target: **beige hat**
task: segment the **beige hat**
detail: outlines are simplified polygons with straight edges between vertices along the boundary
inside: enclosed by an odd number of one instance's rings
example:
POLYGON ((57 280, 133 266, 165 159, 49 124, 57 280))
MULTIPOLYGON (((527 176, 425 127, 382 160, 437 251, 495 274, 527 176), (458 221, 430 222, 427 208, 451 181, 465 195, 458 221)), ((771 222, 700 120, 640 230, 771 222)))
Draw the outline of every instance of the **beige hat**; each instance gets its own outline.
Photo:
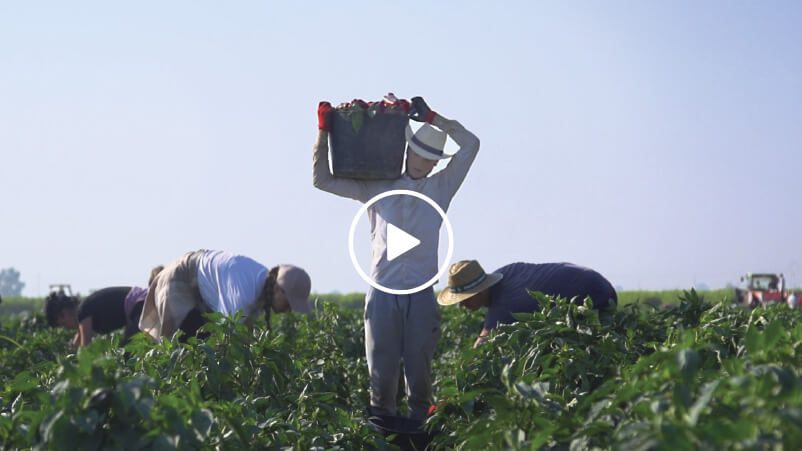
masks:
POLYGON ((450 158, 450 155, 446 155, 444 152, 447 137, 446 133, 426 123, 419 128, 417 132, 413 132, 411 127, 407 125, 405 134, 408 145, 415 153, 424 158, 431 160, 436 160, 450 158))
POLYGON ((442 305, 452 305, 463 301, 480 292, 493 286, 503 279, 503 274, 499 273, 493 273, 487 274, 481 266, 476 260, 464 260, 455 263, 449 267, 448 287, 442 290, 438 296, 437 302, 442 305))
POLYGON ((308 313, 312 310, 309 301, 309 296, 311 289, 311 280, 308 274, 301 268, 291 265, 279 265, 279 269, 276 282, 285 292, 290 305, 291 310, 295 312, 308 313))

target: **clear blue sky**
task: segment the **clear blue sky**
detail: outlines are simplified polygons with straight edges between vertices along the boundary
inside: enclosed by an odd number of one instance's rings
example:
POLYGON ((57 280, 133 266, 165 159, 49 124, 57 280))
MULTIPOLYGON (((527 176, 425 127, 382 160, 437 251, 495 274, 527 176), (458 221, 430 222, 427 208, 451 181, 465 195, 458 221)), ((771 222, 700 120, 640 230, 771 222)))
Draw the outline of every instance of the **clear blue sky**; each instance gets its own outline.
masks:
POLYGON ((802 285, 802 50, 802 3, 797 1, 561 2, 319 2, 48 2, 0 3, 0 266, 20 269, 28 295, 44 294, 48 283, 67 282, 82 292, 112 284, 143 284, 151 267, 199 247, 225 249, 249 255, 269 265, 290 261, 309 269, 316 292, 365 290, 349 261, 345 235, 359 204, 315 190, 310 182, 318 100, 378 99, 388 90, 406 98, 422 94, 436 111, 459 120, 482 139, 482 149, 449 214, 456 234, 455 259, 476 258, 489 270, 513 261, 571 261, 595 268, 626 289, 690 288, 695 282, 720 287, 748 271, 785 271, 790 285, 802 285))

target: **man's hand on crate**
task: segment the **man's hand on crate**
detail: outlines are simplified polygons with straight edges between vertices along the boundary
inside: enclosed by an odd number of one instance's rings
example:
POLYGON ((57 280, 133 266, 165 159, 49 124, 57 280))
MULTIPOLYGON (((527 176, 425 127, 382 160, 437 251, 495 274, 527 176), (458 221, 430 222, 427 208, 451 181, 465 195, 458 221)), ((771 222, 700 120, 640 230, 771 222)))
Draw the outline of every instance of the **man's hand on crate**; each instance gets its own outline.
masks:
POLYGON ((326 101, 320 101, 317 112, 318 116, 318 126, 319 130, 330 131, 330 123, 329 118, 331 113, 333 109, 330 103, 326 101))
POLYGON ((411 106, 410 119, 420 122, 432 123, 433 120, 436 114, 427 104, 422 97, 416 96, 411 99, 411 106))

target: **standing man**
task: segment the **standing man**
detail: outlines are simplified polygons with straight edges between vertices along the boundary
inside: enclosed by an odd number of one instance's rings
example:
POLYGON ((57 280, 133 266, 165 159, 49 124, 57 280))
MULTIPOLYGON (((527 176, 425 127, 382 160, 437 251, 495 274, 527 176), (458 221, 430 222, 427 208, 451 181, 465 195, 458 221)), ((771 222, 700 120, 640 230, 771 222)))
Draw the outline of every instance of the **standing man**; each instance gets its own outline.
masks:
MULTIPOLYGON (((440 317, 433 290, 429 287, 410 295, 392 295, 372 288, 368 289, 365 308, 365 335, 367 362, 370 374, 371 413, 375 415, 397 415, 396 397, 402 359, 410 418, 424 419, 432 398, 431 364, 440 330, 440 317)), ((411 119, 424 123, 416 133, 407 125, 406 172, 396 180, 353 180, 333 177, 328 166, 329 139, 331 104, 321 101, 318 110, 318 136, 313 158, 313 183, 318 189, 365 203, 373 197, 388 190, 403 189, 419 192, 431 198, 445 211, 465 178, 479 150, 479 139, 456 121, 447 119, 431 110, 420 96, 412 99, 411 119), (448 135, 459 145, 459 150, 443 170, 433 175, 428 176, 438 161, 450 157, 443 152, 448 135)), ((372 277, 379 285, 401 289, 410 289, 425 283, 438 271, 437 246, 442 219, 432 207, 409 196, 389 196, 372 205, 368 210, 372 241, 372 277), (387 256, 387 224, 401 228, 424 243, 390 261, 387 256)))
POLYGON ((507 265, 488 275, 476 260, 465 260, 453 264, 449 270, 448 287, 439 294, 438 301, 442 305, 451 305, 458 304, 470 310, 476 310, 482 307, 487 308, 484 326, 474 345, 476 347, 485 342, 491 330, 501 324, 509 324, 514 322, 513 313, 528 313, 536 311, 540 305, 531 296, 528 291, 538 291, 548 295, 557 296, 568 299, 576 298, 581 301, 590 296, 594 309, 604 309, 617 303, 617 294, 609 281, 596 271, 569 263, 546 263, 542 264, 518 263, 507 265))

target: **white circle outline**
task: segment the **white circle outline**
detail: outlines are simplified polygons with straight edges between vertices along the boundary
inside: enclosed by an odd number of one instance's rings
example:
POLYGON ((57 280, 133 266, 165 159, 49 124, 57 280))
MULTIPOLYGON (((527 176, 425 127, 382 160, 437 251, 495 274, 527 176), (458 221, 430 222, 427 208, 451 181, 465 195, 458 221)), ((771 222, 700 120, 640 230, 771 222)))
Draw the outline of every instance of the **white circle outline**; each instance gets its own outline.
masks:
POLYGON ((419 192, 403 189, 396 189, 386 191, 375 196, 362 205, 355 215, 350 227, 348 244, 349 248, 349 254, 353 265, 360 277, 371 286, 376 289, 394 295, 406 295, 416 293, 435 284, 445 271, 453 255, 453 230, 450 222, 445 212, 433 199, 419 192), (411 289, 392 289, 379 284, 372 279, 366 274, 357 260, 354 248, 354 237, 359 218, 366 213, 368 208, 380 200, 393 195, 408 195, 424 201, 437 211, 446 227, 448 242, 447 254, 444 262, 437 273, 430 280, 419 286, 411 289))

